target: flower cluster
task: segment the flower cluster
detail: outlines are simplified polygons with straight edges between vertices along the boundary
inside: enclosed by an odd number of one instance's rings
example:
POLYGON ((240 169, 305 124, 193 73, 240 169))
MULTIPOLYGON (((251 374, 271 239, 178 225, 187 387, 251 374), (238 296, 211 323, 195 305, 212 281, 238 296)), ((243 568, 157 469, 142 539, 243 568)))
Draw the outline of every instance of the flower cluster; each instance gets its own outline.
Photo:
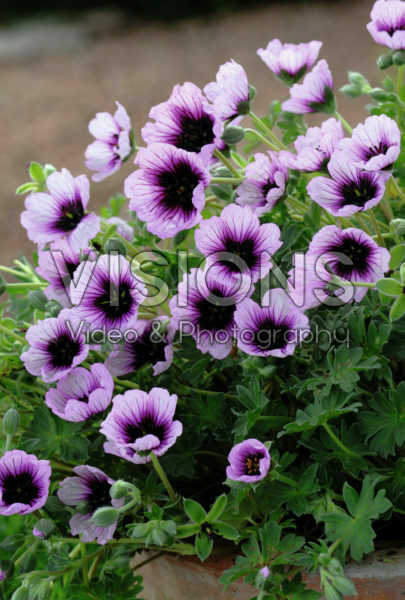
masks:
MULTIPOLYGON (((355 503, 363 493, 370 503, 375 486, 383 483, 381 462, 403 442, 400 424, 405 408, 398 339, 383 353, 382 348, 391 333, 390 322, 405 316, 404 225, 400 135, 405 127, 401 53, 404 49, 405 4, 397 0, 376 0, 368 28, 376 41, 390 48, 390 60, 400 67, 397 87, 387 78, 372 115, 352 128, 338 112, 332 74, 325 59, 318 60, 322 42, 291 44, 275 39, 256 52, 278 79, 287 85, 289 96, 262 119, 251 110, 255 92, 243 67, 232 59, 220 66, 216 78, 201 89, 189 81, 174 87, 170 97, 152 108, 141 135, 144 147, 136 147, 129 114, 118 101, 116 113, 98 112, 88 127, 94 138, 84 153, 93 182, 102 182, 135 153, 132 171, 99 217, 89 211, 90 187, 89 177, 31 163, 29 191, 20 221, 37 248, 34 265, 21 258, 14 269, 1 268, 19 281, 3 284, 13 297, 0 314, 0 368, 6 393, 0 404, 13 403, 3 417, 4 451, 0 459, 0 513, 5 516, 29 514, 29 542, 40 548, 35 586, 44 572, 53 586, 60 573, 76 594, 79 551, 86 590, 100 565, 103 548, 87 554, 85 544, 107 545, 110 564, 99 576, 118 582, 107 594, 135 595, 133 576, 122 576, 120 543, 134 550, 177 552, 207 558, 218 536, 248 551, 261 596, 284 597, 297 578, 283 580, 284 565, 303 566, 300 538, 293 536, 282 552, 277 541, 295 516, 311 516, 327 524, 325 539, 311 545, 311 570, 322 564, 318 555, 331 555, 340 543, 356 559, 372 545, 371 525, 362 528, 363 544, 355 545, 329 527, 325 506, 333 505, 333 514, 345 517, 343 501, 355 503), (72 565, 54 571, 54 562, 44 568, 42 550, 54 549, 52 536, 62 534, 61 547, 72 542, 68 532, 81 538, 77 549, 61 550, 60 559, 72 565), (332 324, 337 332, 347 326, 347 348, 313 342, 313 329, 332 324), (341 494, 344 469, 364 488, 341 494), (275 548, 280 566, 274 579, 267 547, 275 548), (329 116, 309 124, 313 112, 329 116), (247 140, 246 152, 239 152, 238 142, 247 140)), ((325 595, 336 599, 349 586, 337 566, 338 586, 325 595)), ((387 486, 392 502, 403 502, 397 468, 394 486, 387 486)), ((0 546, 0 586, 10 578, 11 566, 1 563, 3 542, 0 546)), ((28 548, 12 558, 24 577, 28 548)), ((380 492, 375 518, 390 508, 380 492)), ((229 582, 241 578, 237 560, 229 582)), ((336 576, 325 570, 320 581, 329 583, 336 576)), ((301 597, 301 579, 290 596, 301 597)), ((351 80, 365 79, 352 71, 351 80)))

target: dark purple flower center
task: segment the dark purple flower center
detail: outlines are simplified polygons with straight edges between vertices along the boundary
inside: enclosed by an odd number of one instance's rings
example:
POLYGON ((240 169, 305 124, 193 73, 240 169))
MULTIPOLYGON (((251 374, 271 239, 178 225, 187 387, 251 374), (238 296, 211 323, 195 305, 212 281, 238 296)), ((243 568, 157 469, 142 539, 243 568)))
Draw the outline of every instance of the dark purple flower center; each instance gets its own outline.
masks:
POLYGON ((269 191, 277 187, 277 184, 269 179, 268 178, 267 182, 262 185, 262 192, 264 197, 266 197, 269 191))
POLYGON ((51 356, 53 367, 68 367, 72 365, 73 360, 80 350, 80 345, 79 341, 75 341, 68 333, 63 333, 48 343, 47 350, 51 356))
POLYGON ((368 268, 368 259, 370 258, 371 250, 369 246, 356 240, 350 236, 346 236, 338 243, 328 248, 328 252, 336 253, 344 256, 350 260, 344 262, 337 257, 336 263, 331 266, 332 270, 339 276, 344 278, 351 275, 352 271, 367 272, 368 268), (349 262, 349 264, 345 264, 345 262, 349 262))
POLYGON ((348 184, 343 184, 341 191, 343 198, 341 206, 352 205, 363 207, 365 203, 375 197, 377 190, 377 186, 370 178, 369 173, 361 173, 357 182, 353 181, 348 184))
POLYGON ((263 457, 263 453, 258 452, 258 453, 249 455, 245 458, 244 463, 244 467, 245 475, 254 476, 260 475, 260 461, 263 457))
POLYGON ((192 152, 199 153, 202 147, 213 142, 215 137, 213 131, 213 120, 211 116, 207 114, 203 114, 198 118, 188 115, 182 115, 180 120, 181 124, 181 132, 175 138, 173 143, 177 147, 192 152))
POLYGON ((139 368, 147 364, 153 364, 165 360, 165 348, 167 343, 163 337, 159 340, 154 338, 152 330, 148 329, 144 334, 128 345, 128 350, 133 356, 133 363, 132 365, 134 370, 139 368))
POLYGON ((127 439, 127 443, 132 443, 146 435, 154 435, 161 441, 163 440, 166 432, 166 428, 164 425, 156 423, 156 421, 153 415, 145 415, 139 423, 128 423, 124 425, 125 436, 127 439))
POLYGON ((287 323, 283 322, 277 324, 269 315, 261 323, 254 333, 254 343, 259 350, 268 351, 285 347, 288 341, 288 333, 290 332, 290 328, 287 323))
POLYGON ((233 324, 234 314, 236 308, 236 304, 228 304, 229 298, 223 295, 219 289, 211 289, 211 295, 207 298, 202 298, 197 302, 196 307, 199 312, 198 325, 201 330, 216 331, 225 329, 233 324), (224 303, 221 302, 221 298, 224 298, 224 303))
POLYGON ((158 178, 158 183, 164 190, 164 194, 161 202, 165 209, 172 213, 176 213, 180 209, 186 216, 190 216, 195 210, 192 200, 193 192, 195 188, 200 182, 199 174, 195 172, 189 163, 184 161, 180 161, 175 166, 174 171, 165 171, 159 174, 158 178))
POLYGON ((103 506, 111 506, 111 498, 110 493, 111 486, 107 479, 98 479, 94 478, 87 482, 87 484, 91 490, 89 495, 86 499, 87 504, 88 503, 90 511, 93 512, 99 508, 103 506))
POLYGON ((371 159, 371 158, 380 154, 385 154, 389 148, 389 145, 385 142, 381 141, 380 143, 368 148, 365 153, 365 158, 367 159, 371 159))
POLYGON ((134 302, 131 293, 131 288, 129 283, 124 281, 120 282, 118 286, 110 280, 106 278, 101 285, 101 292, 95 299, 94 303, 96 307, 103 311, 108 319, 115 320, 131 312, 134 302))
POLYGON ((33 475, 29 472, 22 472, 20 473, 10 474, 5 477, 1 483, 2 493, 2 499, 5 504, 10 505, 16 503, 21 503, 31 505, 37 500, 39 493, 39 486, 34 482, 33 475))
POLYGON ((66 269, 70 277, 70 279, 72 279, 75 272, 75 271, 79 265, 78 263, 66 262, 65 263, 66 269))
POLYGON ((234 261, 228 259, 219 262, 224 265, 227 266, 230 271, 235 272, 242 272, 245 268, 246 264, 248 268, 252 268, 256 266, 259 260, 259 255, 255 251, 255 241, 251 238, 246 238, 242 240, 236 240, 230 237, 229 237, 224 240, 225 251, 236 256, 234 257, 238 257, 242 260, 235 259, 234 261))
POLYGON ((80 198, 70 201, 69 201, 60 207, 60 216, 56 222, 56 227, 60 230, 67 232, 74 230, 83 218, 84 214, 84 210, 82 202, 80 198))

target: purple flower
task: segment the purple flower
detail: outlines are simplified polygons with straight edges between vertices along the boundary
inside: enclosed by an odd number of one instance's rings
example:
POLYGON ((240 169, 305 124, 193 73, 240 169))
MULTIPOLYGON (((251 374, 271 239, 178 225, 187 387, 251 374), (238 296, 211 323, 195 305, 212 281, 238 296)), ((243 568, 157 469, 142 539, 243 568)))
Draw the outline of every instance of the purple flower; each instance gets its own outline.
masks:
POLYGON ((214 150, 219 144, 223 129, 222 123, 198 87, 192 83, 187 82, 181 86, 176 84, 168 101, 162 103, 152 108, 148 115, 156 121, 147 123, 142 130, 142 136, 146 143, 161 142, 170 144, 187 151, 197 153, 204 163, 208 163, 212 157, 214 150))
POLYGON ((384 169, 391 169, 400 154, 401 133, 398 126, 395 121, 384 114, 367 117, 363 125, 362 123, 356 126, 353 131, 352 137, 343 139, 339 146, 346 155, 349 160, 368 171, 378 171, 384 169))
POLYGON ((270 223, 260 225, 259 219, 248 206, 241 207, 231 203, 223 209, 219 217, 215 216, 201 222, 199 229, 195 231, 195 240, 198 250, 207 257, 207 266, 216 265, 220 276, 237 276, 242 273, 249 274, 253 283, 266 276, 272 266, 271 257, 281 246, 280 231, 277 225, 270 223))
MULTIPOLYGON (((308 254, 310 259, 309 265, 314 264, 312 257, 317 258, 316 271, 311 277, 312 281, 311 285, 313 289, 317 288, 322 290, 325 286, 325 282, 329 281, 331 277, 323 265, 327 265, 330 270, 344 280, 372 283, 382 278, 389 267, 390 255, 388 250, 379 246, 363 231, 355 228, 341 229, 333 225, 324 227, 315 234, 309 246, 308 254)), ((353 299, 358 302, 362 300, 368 288, 356 287, 351 290, 349 300, 353 299)), ((325 301, 325 297, 317 293, 318 302, 325 301)), ((338 297, 343 302, 348 302, 347 298, 338 297)))
POLYGON ((106 331, 114 329, 122 331, 136 323, 138 308, 144 299, 145 284, 134 277, 129 261, 121 255, 107 254, 99 257, 96 262, 86 262, 81 272, 76 274, 72 283, 70 293, 75 313, 88 323, 89 331, 101 330, 106 331))
POLYGON ((134 234, 134 228, 130 225, 125 220, 118 217, 111 217, 106 220, 111 225, 116 225, 116 232, 130 242, 133 240, 134 234))
POLYGON ((4 581, 6 579, 8 575, 8 571, 6 570, 2 570, 0 567, 0 581, 4 581))
POLYGON ((21 215, 21 223, 26 228, 29 239, 34 242, 42 245, 65 237, 73 249, 77 250, 87 245, 89 241, 96 236, 100 229, 99 219, 96 215, 84 212, 89 200, 89 182, 87 176, 83 175, 74 178, 66 168, 59 172, 54 172, 47 177, 46 184, 49 193, 38 192, 30 194, 25 201, 25 210, 21 215))
POLYGON ((60 484, 60 488, 57 492, 60 501, 66 505, 75 507, 80 503, 85 503, 85 514, 81 514, 83 511, 75 513, 69 522, 72 535, 77 535, 82 534, 81 538, 83 542, 91 542, 95 540, 102 545, 112 539, 117 526, 117 522, 107 527, 100 527, 91 522, 91 518, 97 509, 105 506, 112 506, 118 509, 123 505, 124 499, 111 500, 110 493, 111 486, 116 482, 111 479, 102 471, 95 467, 84 465, 74 467, 73 470, 76 476, 65 478, 60 484))
POLYGON ((105 420, 101 425, 100 431, 105 435, 108 441, 104 445, 105 451, 137 464, 143 464, 151 461, 150 452, 152 451, 157 456, 162 456, 176 441, 177 437, 182 434, 182 424, 178 421, 173 421, 177 400, 176 394, 170 395, 166 389, 160 388, 152 388, 149 393, 139 390, 130 390, 121 395, 115 396, 112 409, 105 420))
POLYGON ((266 49, 258 48, 257 53, 273 73, 275 73, 286 85, 291 85, 299 80, 315 63, 318 57, 322 42, 318 41, 312 41, 308 43, 293 44, 289 43, 282 44, 280 40, 276 38, 268 43, 266 49))
POLYGON ((334 216, 346 217, 354 214, 359 211, 365 211, 378 204, 384 195, 386 177, 387 173, 365 171, 355 165, 343 151, 336 151, 333 155, 328 164, 329 177, 320 176, 312 179, 307 186, 307 192, 312 199, 334 216))
POLYGON ((136 371, 145 365, 153 365, 153 375, 159 375, 170 367, 173 357, 172 335, 165 334, 161 328, 163 322, 167 320, 167 317, 159 317, 150 321, 146 320, 138 320, 133 330, 134 338, 126 341, 123 347, 111 352, 105 363, 105 365, 112 375, 124 375, 136 371))
POLYGON ((255 483, 264 479, 270 469, 271 459, 269 452, 265 445, 257 439, 251 438, 235 445, 229 453, 228 458, 230 464, 226 470, 227 477, 234 481, 239 481, 247 483, 255 483))
POLYGON ((45 396, 45 403, 51 409, 53 413, 65 420, 75 422, 80 422, 89 418, 93 415, 103 411, 108 407, 111 401, 114 387, 113 379, 104 365, 100 364, 93 364, 89 371, 81 367, 74 369, 63 378, 57 382, 56 388, 49 389, 45 396))
POLYGON ((267 154, 257 153, 254 156, 254 161, 247 164, 245 171, 246 178, 237 189, 237 197, 235 202, 242 205, 248 205, 258 216, 271 211, 274 207, 284 196, 288 177, 288 170, 285 165, 281 162, 279 153, 268 150, 267 154))
POLYGON ((35 527, 33 527, 32 534, 36 537, 44 539, 45 538, 45 534, 37 528, 35 527))
POLYGON ((0 514, 7 516, 15 514, 25 515, 42 507, 47 500, 50 482, 51 470, 48 460, 40 460, 34 455, 26 453, 20 450, 14 450, 10 451, 6 451, 0 459, 0 514))
POLYGON ((210 181, 210 174, 200 159, 194 154, 167 144, 155 143, 139 150, 135 162, 141 167, 125 180, 125 195, 130 198, 129 208, 136 212, 138 218, 147 223, 147 230, 161 238, 171 237, 180 231, 194 227, 201 219, 201 212, 205 204, 205 189, 210 181))
MULTIPOLYGON (((39 251, 38 258, 38 266, 35 271, 49 283, 48 287, 43 291, 48 299, 53 299, 59 302, 62 306, 67 308, 71 307, 70 292, 70 286, 76 269, 82 270, 84 263, 80 259, 80 252, 72 249, 65 239, 63 238, 52 244, 50 250, 43 251, 39 251)), ((92 259, 94 255, 90 255, 88 260, 92 259)))
POLYGON ((304 135, 299 135, 294 144, 297 154, 286 151, 280 151, 280 159, 287 167, 305 172, 313 172, 325 169, 333 153, 337 148, 339 143, 344 137, 344 132, 341 122, 332 117, 323 122, 321 127, 309 127, 304 135))
POLYGON ((119 170, 124 160, 130 155, 132 148, 131 138, 132 134, 131 121, 125 109, 120 103, 116 102, 117 108, 116 112, 112 115, 106 112, 97 113, 95 118, 90 121, 89 126, 89 131, 97 139, 89 145, 85 151, 86 167, 95 172, 92 177, 92 181, 100 181, 119 170))
POLYGON ((246 300, 243 304, 238 306, 235 315, 237 330, 238 347, 246 353, 251 355, 284 357, 293 354, 296 346, 309 334, 308 319, 295 305, 283 289, 272 289, 265 293, 262 300, 262 306, 250 299, 246 300))
POLYGON ((266 566, 260 570, 261 575, 265 578, 268 578, 270 574, 270 571, 268 567, 266 566))
POLYGON ((379 44, 387 47, 393 50, 398 50, 405 49, 405 4, 400 0, 377 0, 374 4, 370 15, 371 21, 367 24, 367 28, 372 36, 375 42, 379 44))
POLYGON ((219 67, 216 77, 216 82, 211 82, 204 87, 204 92, 208 99, 213 103, 215 112, 224 120, 231 119, 239 115, 247 115, 250 109, 249 85, 246 73, 241 65, 232 59, 219 67))
POLYGON ((183 280, 178 286, 178 294, 172 298, 169 305, 173 317, 170 324, 170 331, 180 330, 181 335, 192 335, 196 342, 197 348, 203 353, 209 352, 214 358, 223 359, 231 352, 235 326, 234 316, 238 304, 243 307, 245 298, 251 294, 253 290, 250 278, 242 275, 239 281, 233 277, 218 276, 215 268, 207 270, 193 269, 184 275, 183 280))
POLYGON ((283 102, 282 109, 288 112, 300 114, 315 112, 322 112, 333 113, 335 109, 335 101, 333 91, 333 81, 331 72, 325 59, 321 59, 316 65, 311 72, 308 73, 301 84, 295 83, 290 90, 290 99, 283 102))
POLYGON ((90 347, 85 344, 85 335, 81 333, 77 318, 73 310, 63 309, 56 318, 49 318, 39 321, 28 329, 25 340, 31 345, 30 349, 22 354, 21 358, 28 372, 34 375, 39 376, 46 382, 53 382, 58 380, 86 359, 90 347))

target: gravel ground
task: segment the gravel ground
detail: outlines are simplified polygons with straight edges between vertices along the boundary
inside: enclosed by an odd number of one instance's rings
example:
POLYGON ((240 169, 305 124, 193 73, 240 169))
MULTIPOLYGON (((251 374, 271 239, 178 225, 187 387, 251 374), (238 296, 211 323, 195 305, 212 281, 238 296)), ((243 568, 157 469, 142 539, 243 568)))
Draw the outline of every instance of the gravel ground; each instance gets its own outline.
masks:
MULTIPOLYGON (((270 39, 278 37, 283 41, 299 42, 319 39, 324 41, 322 56, 328 60, 333 72, 336 89, 345 83, 347 69, 362 71, 375 86, 380 80, 374 61, 382 51, 373 42, 365 27, 369 19, 371 0, 321 0, 309 2, 273 2, 266 7, 258 7, 210 19, 188 20, 169 25, 130 21, 117 13, 88 15, 77 23, 62 24, 49 21, 33 22, 0 32, 0 129, 5 149, 1 159, 3 188, 0 200, 0 255, 2 264, 10 264, 20 250, 30 254, 33 247, 27 240, 18 219, 24 201, 15 195, 15 188, 27 179, 26 167, 30 160, 53 163, 56 168, 67 167, 75 174, 85 172, 83 153, 90 139, 86 126, 96 111, 111 110, 116 99, 124 104, 132 118, 137 132, 146 121, 149 107, 168 98, 174 84, 190 80, 201 86, 214 78, 219 65, 232 57, 245 66, 251 83, 259 89, 254 108, 257 113, 264 113, 273 99, 281 97, 286 92, 256 55, 256 49, 265 46, 270 39)), ((102 184, 92 184, 90 207, 97 210, 115 191, 122 191, 123 178, 131 171, 131 164, 126 164, 123 170, 102 184)), ((362 99, 350 100, 340 96, 339 109, 351 123, 366 117, 362 99)))

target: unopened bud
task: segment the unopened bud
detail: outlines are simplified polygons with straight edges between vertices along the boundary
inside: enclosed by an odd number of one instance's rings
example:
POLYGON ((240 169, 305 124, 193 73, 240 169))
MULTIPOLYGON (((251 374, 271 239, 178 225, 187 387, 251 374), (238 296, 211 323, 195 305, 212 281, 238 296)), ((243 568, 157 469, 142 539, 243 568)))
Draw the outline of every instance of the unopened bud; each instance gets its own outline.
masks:
POLYGON ((352 97, 357 97, 361 95, 362 93, 362 88, 356 84, 346 84, 340 88, 340 92, 347 96, 352 97))
POLYGON ((3 428, 3 432, 7 435, 13 436, 18 430, 20 423, 20 417, 18 411, 14 408, 10 408, 5 414, 3 418, 2 426, 3 428))
POLYGON ((226 127, 222 136, 222 140, 228 145, 235 144, 243 139, 245 135, 245 132, 243 128, 235 126, 226 127))
POLYGON ((78 513, 82 515, 88 515, 91 511, 91 506, 89 502, 82 500, 77 504, 75 508, 78 513))
POLYGON ((7 288, 7 283, 5 279, 0 275, 0 295, 6 292, 7 288))
POLYGON ((383 102, 387 101, 389 95, 386 91, 381 88, 373 88, 370 92, 370 94, 371 98, 377 102, 383 102))
POLYGON ((126 249, 125 245, 122 240, 118 238, 112 237, 105 242, 104 246, 104 250, 106 253, 110 253, 115 252, 123 256, 127 255, 126 254, 126 249))
POLYGON ((396 234, 402 235, 405 234, 405 219, 399 218, 397 219, 393 219, 390 223, 390 229, 396 234))
POLYGON ((31 290, 28 294, 28 302, 31 307, 43 311, 45 311, 48 303, 48 299, 42 291, 36 290, 31 290))
POLYGON ((390 54, 385 54, 380 56, 377 60, 377 65, 380 70, 383 70, 390 67, 393 63, 393 60, 390 54))
POLYGON ((118 517, 118 511, 113 507, 102 507, 97 509, 90 520, 97 526, 100 527, 107 527, 111 525, 117 521, 118 517))
POLYGON ((110 489, 110 497, 113 499, 119 499, 124 498, 128 491, 128 486, 126 482, 121 480, 119 480, 114 483, 110 489))
POLYGON ((395 65, 399 66, 403 66, 401 65, 405 64, 405 54, 404 50, 396 50, 392 55, 392 61, 395 65))

